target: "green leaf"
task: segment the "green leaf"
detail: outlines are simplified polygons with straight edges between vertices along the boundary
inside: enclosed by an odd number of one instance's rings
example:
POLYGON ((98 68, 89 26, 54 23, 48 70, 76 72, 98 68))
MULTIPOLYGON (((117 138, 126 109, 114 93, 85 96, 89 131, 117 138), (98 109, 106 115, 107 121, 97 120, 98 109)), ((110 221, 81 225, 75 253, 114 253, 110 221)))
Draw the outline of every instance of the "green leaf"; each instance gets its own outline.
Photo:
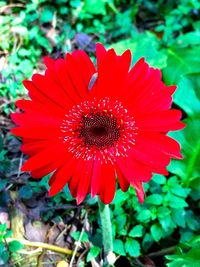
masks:
POLYGON ((188 210, 186 213, 186 222, 188 226, 191 230, 195 231, 199 230, 199 219, 197 216, 196 218, 192 210, 188 210))
POLYGON ((165 184, 166 180, 166 177, 162 175, 158 174, 154 174, 152 178, 153 181, 158 184, 165 184))
POLYGON ((88 262, 89 262, 93 259, 99 255, 100 251, 101 251, 99 247, 95 246, 91 247, 87 255, 86 260, 88 262))
POLYGON ((141 57, 144 57, 147 62, 152 66, 156 68, 162 68, 166 67, 167 60, 167 56, 164 52, 159 50, 159 42, 156 36, 150 32, 146 32, 143 34, 138 34, 134 36, 134 38, 128 40, 124 40, 111 45, 119 54, 123 53, 126 49, 130 49, 132 53, 132 63, 136 63, 141 57))
POLYGON ((85 1, 84 7, 83 7, 85 12, 86 12, 97 15, 97 14, 106 15, 106 10, 105 5, 107 1, 105 0, 100 1, 98 0, 85 0, 84 3, 85 1))
POLYGON ((117 215, 115 219, 117 230, 117 232, 121 235, 126 235, 127 231, 125 228, 126 223, 127 219, 127 215, 125 214, 120 214, 118 217, 117 215))
POLYGON ((131 237, 141 237, 143 235, 144 229, 142 225, 137 225, 133 227, 131 231, 130 231, 128 235, 131 237))
POLYGON ((162 229, 166 232, 168 232, 171 228, 175 228, 176 226, 173 222, 170 215, 168 215, 164 218, 159 218, 159 222, 162 227, 162 229))
POLYGON ((140 245, 138 241, 128 238, 125 244, 125 251, 132 257, 136 257, 140 256, 140 245))
POLYGON ((191 73, 193 74, 184 75, 180 80, 177 86, 177 90, 175 92, 173 96, 173 101, 178 105, 190 116, 195 117, 200 116, 200 73, 191 73))
POLYGON ((179 242, 184 244, 184 243, 188 242, 186 243, 190 243, 190 242, 194 236, 194 233, 192 231, 188 231, 184 229, 183 231, 180 231, 181 235, 180 241, 179 242))
POLYGON ((150 210, 144 210, 140 211, 137 217, 137 219, 141 222, 149 222, 150 218, 151 218, 151 214, 150 210))
POLYGON ((145 203, 155 205, 161 205, 162 203, 163 198, 162 197, 160 194, 153 194, 151 195, 147 197, 146 196, 145 203))
POLYGON ((184 199, 171 194, 170 193, 168 200, 168 204, 171 208, 178 209, 186 207, 188 207, 188 205, 186 201, 184 199))
POLYGON ((142 241, 142 245, 145 252, 151 247, 154 242, 152 236, 148 233, 146 233, 142 241))
POLYGON ((9 250, 12 252, 16 252, 22 248, 23 248, 23 245, 19 242, 15 240, 13 241, 12 241, 8 243, 9 247, 9 250))
POLYGON ((2 259, 3 263, 7 263, 10 257, 9 252, 6 250, 4 250, 0 255, 0 259, 2 259))
POLYGON ((30 199, 32 197, 33 191, 31 186, 30 185, 26 185, 21 187, 20 186, 19 193, 20 198, 25 199, 30 199))
POLYGON ((128 193, 126 192, 124 192, 120 189, 119 188, 116 192, 115 197, 113 203, 114 204, 119 205, 124 203, 129 197, 128 193))
POLYGON ((176 40, 176 41, 180 48, 181 47, 186 47, 191 46, 200 45, 200 31, 195 31, 193 32, 189 32, 179 36, 176 40))
POLYGON ((196 95, 199 100, 200 100, 200 72, 196 73, 192 73, 184 76, 189 80, 190 80, 192 85, 192 89, 194 90, 196 95))
POLYGON ((42 10, 40 19, 42 23, 47 23, 51 21, 52 21, 53 17, 53 11, 48 8, 44 8, 46 9, 42 10))
POLYGON ((163 234, 163 232, 161 226, 157 224, 153 224, 150 229, 151 234, 154 240, 157 242, 162 238, 163 234))
MULTIPOLYGON (((79 240, 81 233, 80 231, 75 231, 77 232, 73 232, 70 234, 77 242, 79 240)), ((86 232, 84 232, 81 238, 80 242, 88 242, 89 241, 88 236, 86 232)))
POLYGON ((6 223, 2 223, 4 224, 0 224, 0 233, 4 233, 6 231, 7 227, 6 223))
POLYGON ((196 46, 191 49, 192 48, 182 48, 178 47, 172 48, 167 49, 166 52, 168 56, 167 65, 167 67, 163 69, 163 71, 164 81, 168 84, 177 84, 181 76, 186 74, 199 72, 200 61, 200 57, 196 56, 200 54, 200 46, 196 46))
POLYGON ((171 212, 170 209, 166 208, 168 207, 160 206, 162 207, 158 207, 157 212, 157 216, 160 218, 164 218, 169 215, 170 215, 171 212))
POLYGON ((196 178, 200 177, 200 164, 198 164, 200 157, 200 142, 199 135, 200 123, 200 119, 194 118, 196 119, 188 119, 185 121, 187 126, 186 127, 186 128, 181 131, 173 132, 170 133, 170 136, 177 140, 181 145, 182 147, 182 152, 184 156, 184 160, 174 160, 170 162, 172 163, 168 166, 168 170, 173 173, 176 174, 182 178, 184 186, 189 186, 191 181, 196 178))
POLYGON ((12 236, 13 234, 12 230, 7 230, 5 234, 4 233, 4 238, 7 238, 12 236))
POLYGON ((200 235, 195 236, 191 241, 190 239, 190 244, 195 245, 196 243, 200 243, 200 235))
POLYGON ((193 190, 190 194, 191 198, 192 196, 194 200, 199 200, 200 198, 200 177, 196 177, 191 180, 190 181, 190 186, 193 190))
POLYGON ((173 210, 172 211, 172 218, 175 223, 179 226, 185 228, 185 217, 186 213, 184 209, 175 209, 173 210))
POLYGON ((177 184, 175 186, 170 189, 172 193, 178 196, 186 198, 189 194, 191 191, 191 189, 189 188, 184 188, 177 184))
POLYGON ((174 255, 170 255, 166 256, 167 259, 171 261, 171 262, 166 265, 169 267, 199 267, 200 265, 200 258, 199 247, 193 247, 195 248, 191 248, 189 252, 181 255, 181 254, 174 255))
POLYGON ((181 180, 177 178, 179 177, 173 176, 171 177, 167 180, 167 185, 164 186, 163 189, 164 192, 169 192, 169 191, 173 193, 175 195, 185 198, 188 196, 191 190, 190 188, 185 188, 180 185, 181 180))
POLYGON ((115 239, 113 243, 114 248, 114 252, 117 254, 124 256, 126 255, 126 253, 124 249, 124 245, 122 241, 119 239, 115 239))
POLYGON ((3 242, 0 242, 0 256, 6 248, 3 242))
POLYGON ((114 43, 110 46, 115 49, 115 50, 118 54, 122 54, 125 50, 130 49, 132 51, 134 51, 136 48, 137 43, 135 39, 126 39, 128 40, 123 40, 116 43, 114 43))

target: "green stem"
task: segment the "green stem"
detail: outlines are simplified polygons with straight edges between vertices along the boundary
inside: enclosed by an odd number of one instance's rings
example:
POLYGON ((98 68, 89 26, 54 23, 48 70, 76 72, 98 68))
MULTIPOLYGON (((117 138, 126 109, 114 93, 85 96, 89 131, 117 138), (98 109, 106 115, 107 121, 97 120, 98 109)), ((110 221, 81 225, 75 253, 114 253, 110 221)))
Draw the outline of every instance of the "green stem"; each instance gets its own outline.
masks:
POLYGON ((101 223, 102 230, 103 242, 105 257, 105 259, 108 255, 110 251, 111 253, 113 250, 113 243, 112 232, 112 228, 110 216, 110 212, 109 205, 106 205, 101 202, 99 198, 98 200, 99 210, 100 213, 101 223))
POLYGON ((184 186, 187 186, 188 187, 190 183, 192 177, 191 177, 195 166, 198 162, 200 154, 200 140, 197 144, 197 145, 190 159, 186 170, 186 174, 184 179, 183 182, 184 186))

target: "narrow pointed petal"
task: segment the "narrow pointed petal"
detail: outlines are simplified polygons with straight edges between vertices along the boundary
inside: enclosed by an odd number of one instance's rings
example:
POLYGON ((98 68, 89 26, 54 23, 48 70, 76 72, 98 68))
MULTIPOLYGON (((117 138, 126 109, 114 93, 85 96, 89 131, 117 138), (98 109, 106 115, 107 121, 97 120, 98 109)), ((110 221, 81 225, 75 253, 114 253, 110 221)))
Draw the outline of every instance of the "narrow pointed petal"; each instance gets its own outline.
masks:
POLYGON ((101 164, 100 160, 95 160, 93 166, 91 182, 91 196, 94 197, 95 195, 99 193, 100 187, 101 171, 101 164))
POLYGON ((101 174, 101 183, 99 195, 101 200, 104 204, 109 204, 113 199, 115 194, 116 186, 115 170, 111 164, 104 164, 102 165, 101 174))
POLYGON ((63 188, 68 182, 69 181, 74 170, 75 165, 76 163, 73 159, 69 159, 65 164, 54 173, 49 182, 50 186, 50 189, 48 194, 49 196, 53 196, 60 192, 63 188))
POLYGON ((88 193, 91 182, 91 176, 92 172, 93 160, 89 160, 85 165, 85 167, 86 168, 82 169, 82 173, 80 175, 80 180, 78 185, 77 196, 76 198, 78 206, 83 200, 84 200, 87 193, 88 193))
POLYGON ((25 162, 21 168, 22 171, 30 171, 35 170, 49 164, 54 161, 56 157, 67 155, 68 153, 64 151, 62 147, 59 145, 55 146, 52 146, 42 150, 42 151, 31 157, 25 162))

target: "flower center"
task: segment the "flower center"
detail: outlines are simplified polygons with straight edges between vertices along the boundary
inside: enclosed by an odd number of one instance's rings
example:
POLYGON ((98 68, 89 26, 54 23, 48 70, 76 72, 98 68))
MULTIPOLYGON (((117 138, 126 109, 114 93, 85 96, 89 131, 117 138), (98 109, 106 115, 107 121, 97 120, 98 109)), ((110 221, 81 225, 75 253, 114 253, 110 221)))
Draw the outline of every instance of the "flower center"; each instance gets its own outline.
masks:
POLYGON ((102 126, 97 126, 93 128, 92 127, 91 132, 92 134, 97 137, 103 136, 107 135, 107 132, 106 127, 102 126))
POLYGON ((85 145, 90 147, 91 146, 95 146, 99 148, 107 147, 111 147, 114 146, 115 142, 117 142, 120 136, 120 125, 118 125, 117 120, 112 114, 106 114, 104 110, 103 112, 99 112, 85 116, 83 116, 83 117, 80 124, 80 128, 78 130, 80 139, 81 138, 82 138, 85 145))
POLYGON ((87 160, 94 159, 98 159, 102 162, 110 162, 114 163, 117 157, 127 157, 128 152, 135 143, 135 137, 137 133, 137 127, 135 127, 135 120, 124 107, 120 101, 111 99, 107 97, 100 99, 87 100, 73 107, 65 116, 60 127, 61 131, 61 138, 68 149, 76 158, 81 158, 87 160))

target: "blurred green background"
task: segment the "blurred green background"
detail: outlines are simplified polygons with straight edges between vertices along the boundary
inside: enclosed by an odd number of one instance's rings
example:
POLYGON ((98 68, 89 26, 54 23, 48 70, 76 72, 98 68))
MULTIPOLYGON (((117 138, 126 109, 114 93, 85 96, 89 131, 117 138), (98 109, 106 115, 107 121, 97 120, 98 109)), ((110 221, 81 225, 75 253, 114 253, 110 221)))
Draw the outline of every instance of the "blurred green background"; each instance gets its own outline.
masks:
POLYGON ((114 47, 118 53, 131 48, 134 64, 142 55, 150 65, 162 70, 164 82, 168 85, 176 84, 178 88, 174 96, 174 106, 183 110, 183 118, 188 126, 182 131, 170 134, 180 142, 185 160, 179 161, 173 160, 169 166, 169 176, 155 175, 149 184, 145 184, 146 197, 144 205, 139 204, 132 188, 125 194, 119 188, 111 207, 114 244, 114 251, 118 257, 115 266, 139 266, 200 267, 200 227, 199 223, 200 175, 200 31, 200 4, 198 0, 160 1, 96 0, 57 0, 53 1, 39 0, 31 1, 0 1, 0 191, 0 266, 55 266, 64 267, 69 265, 58 265, 63 260, 65 264, 69 264, 71 256, 59 254, 52 257, 50 253, 27 254, 20 253, 21 243, 17 241, 6 242, 7 238, 14 237, 19 239, 25 236, 28 240, 52 243, 74 249, 76 240, 80 239, 82 246, 77 250, 84 255, 73 262, 74 266, 95 266, 100 263, 102 249, 96 198, 92 199, 88 196, 83 206, 77 208, 66 187, 62 193, 50 199, 47 196, 48 176, 41 181, 32 180, 28 174, 20 173, 19 169, 24 159, 20 151, 20 140, 10 135, 8 130, 13 126, 8 115, 15 109, 14 102, 26 94, 22 84, 23 79, 29 79, 33 72, 44 72, 43 56, 49 55, 53 58, 64 57, 65 53, 78 49, 84 49, 94 60, 95 42, 101 42, 107 47, 114 47), (56 228, 57 234, 62 233, 60 240, 47 238, 51 229, 55 233, 56 228), (81 239, 80 234, 83 228, 86 214, 88 214, 88 224, 81 239))

